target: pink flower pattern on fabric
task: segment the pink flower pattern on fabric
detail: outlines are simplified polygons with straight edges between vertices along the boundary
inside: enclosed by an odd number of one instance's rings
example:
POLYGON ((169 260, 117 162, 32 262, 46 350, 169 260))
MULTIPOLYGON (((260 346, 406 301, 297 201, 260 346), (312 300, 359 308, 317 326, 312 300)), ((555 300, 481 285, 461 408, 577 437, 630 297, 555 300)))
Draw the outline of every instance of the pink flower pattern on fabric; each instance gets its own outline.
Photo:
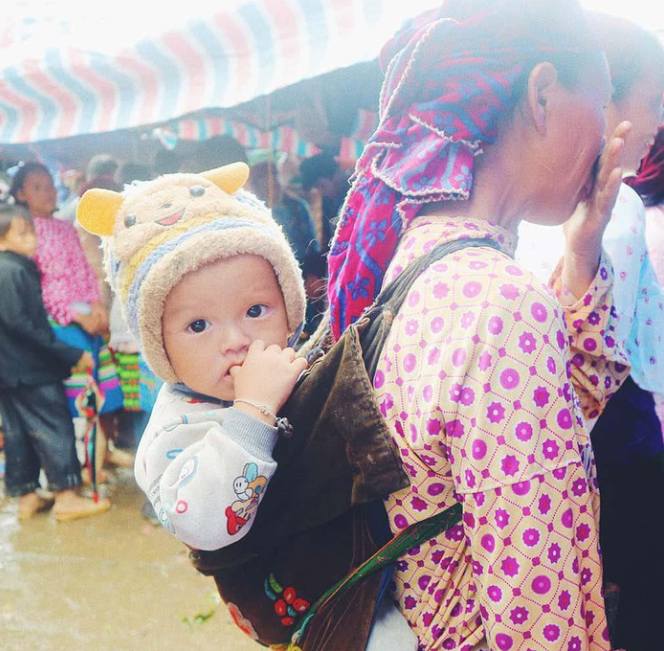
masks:
POLYGON ((100 301, 99 285, 97 276, 87 260, 74 225, 70 222, 55 218, 34 218, 38 242, 37 251, 34 259, 42 275, 42 287, 44 302, 48 314, 60 325, 69 325, 79 314, 72 308, 72 304, 79 302, 91 304, 100 301))
MULTIPOLYGON (((374 382, 379 405, 390 424, 412 486, 385 500, 392 531, 396 532, 458 502, 463 502, 464 523, 408 552, 398 563, 393 588, 396 601, 418 635, 421 650, 468 650, 484 641, 492 649, 515 651, 577 648, 581 651, 607 651, 609 647, 601 588, 602 575, 598 541, 599 501, 593 459, 582 413, 599 410, 629 372, 623 353, 615 344, 609 346, 605 335, 615 328, 610 306, 611 266, 603 259, 595 282, 578 303, 563 310, 552 291, 502 253, 491 249, 465 249, 432 265, 416 281, 390 332, 374 382), (587 322, 592 311, 601 316, 598 323, 587 322), (416 332, 407 325, 414 320, 419 324, 416 332), (438 291, 443 282, 449 291, 438 291)), ((503 243, 503 252, 514 254, 515 236, 484 221, 423 217, 416 220, 403 237, 385 282, 392 281, 411 260, 438 244, 470 236, 489 237, 503 243)))

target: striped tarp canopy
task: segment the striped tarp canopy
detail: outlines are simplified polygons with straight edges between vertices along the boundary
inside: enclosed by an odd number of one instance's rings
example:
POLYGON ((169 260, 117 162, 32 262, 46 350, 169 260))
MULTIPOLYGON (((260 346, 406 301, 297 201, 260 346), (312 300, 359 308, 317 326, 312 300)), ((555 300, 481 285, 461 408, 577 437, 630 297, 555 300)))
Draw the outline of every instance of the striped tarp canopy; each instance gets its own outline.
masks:
POLYGON ((128 0, 88 4, 75 0, 18 0, 0 21, 0 144, 12 144, 45 141, 77 135, 154 125, 209 107, 231 107, 311 77, 376 57, 383 43, 407 17, 438 3, 434 0, 261 0, 187 0, 174 7, 128 0))

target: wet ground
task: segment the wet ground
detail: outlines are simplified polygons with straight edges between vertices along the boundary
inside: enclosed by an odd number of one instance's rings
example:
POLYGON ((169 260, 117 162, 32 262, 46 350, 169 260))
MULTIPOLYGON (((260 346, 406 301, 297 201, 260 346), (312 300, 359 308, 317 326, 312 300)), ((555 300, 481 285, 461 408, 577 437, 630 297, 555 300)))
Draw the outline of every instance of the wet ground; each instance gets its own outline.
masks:
POLYGON ((26 522, 18 523, 15 502, 0 495, 0 651, 6 651, 212 651, 256 651, 261 648, 237 630, 217 597, 213 581, 198 574, 189 563, 183 547, 161 528, 149 524, 141 515, 142 498, 129 470, 115 470, 105 492, 113 501, 112 511, 95 517, 68 523, 57 523, 50 514, 40 514, 26 522))

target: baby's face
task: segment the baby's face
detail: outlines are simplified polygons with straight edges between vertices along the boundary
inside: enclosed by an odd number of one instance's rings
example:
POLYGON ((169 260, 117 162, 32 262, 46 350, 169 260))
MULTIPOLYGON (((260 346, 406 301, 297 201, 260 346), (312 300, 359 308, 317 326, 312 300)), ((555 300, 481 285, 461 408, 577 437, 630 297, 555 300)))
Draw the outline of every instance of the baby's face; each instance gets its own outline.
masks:
POLYGON ((235 399, 234 384, 229 370, 234 366, 241 366, 252 342, 260 338, 266 345, 276 344, 286 348, 289 335, 287 314, 283 296, 272 266, 264 258, 253 255, 239 255, 212 263, 184 276, 168 295, 165 304, 162 322, 165 349, 179 380, 195 391, 221 400, 230 401, 235 399))

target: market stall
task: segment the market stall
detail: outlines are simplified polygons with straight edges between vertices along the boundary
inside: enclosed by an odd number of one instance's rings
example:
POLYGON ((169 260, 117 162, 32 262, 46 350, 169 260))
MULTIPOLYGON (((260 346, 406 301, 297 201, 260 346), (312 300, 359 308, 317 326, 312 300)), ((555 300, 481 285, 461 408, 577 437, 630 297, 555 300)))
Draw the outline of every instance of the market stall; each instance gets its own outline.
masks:
MULTIPOLYGON (((123 0, 83 13, 80 4, 67 0, 57 3, 23 0, 0 31, 0 145, 8 146, 126 130, 146 130, 209 109, 237 107, 285 88, 376 57, 382 43, 407 16, 436 3, 431 0, 415 0, 407 4, 381 0, 249 0, 218 3, 196 0, 153 16, 147 6, 123 0)), ((283 119, 262 112, 263 125, 247 123, 250 127, 267 133, 282 128, 275 137, 296 147, 297 133, 284 131, 283 119)), ((191 131, 193 117, 170 130, 180 137, 191 131)))

